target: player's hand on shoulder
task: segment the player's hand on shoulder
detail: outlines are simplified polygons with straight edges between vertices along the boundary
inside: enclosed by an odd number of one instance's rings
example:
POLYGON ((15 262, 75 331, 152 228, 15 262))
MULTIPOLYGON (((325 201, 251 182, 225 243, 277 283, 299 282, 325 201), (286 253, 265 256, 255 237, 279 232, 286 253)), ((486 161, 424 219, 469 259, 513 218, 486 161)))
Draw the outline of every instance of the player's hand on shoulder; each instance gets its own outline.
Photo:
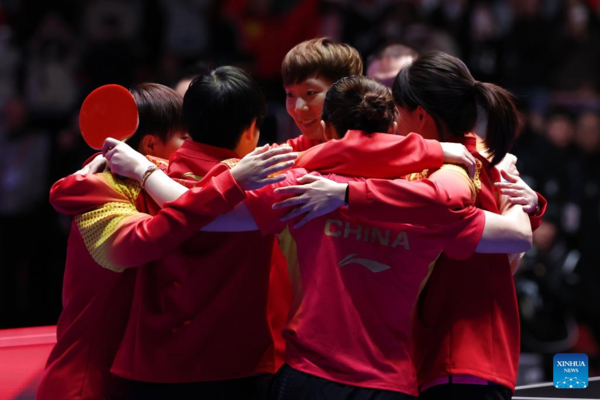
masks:
POLYGON ((231 169, 231 173, 238 184, 243 190, 253 190, 261 188, 267 185, 279 182, 285 180, 285 174, 273 175, 293 167, 297 155, 290 146, 284 146, 272 148, 268 145, 256 148, 253 152, 246 155, 236 166, 231 169))
POLYGON ((94 174, 107 171, 108 167, 108 163, 102 154, 98 154, 92 161, 86 165, 81 169, 75 172, 76 175, 94 174))
POLYGON ((348 184, 336 182, 326 178, 319 176, 308 174, 298 178, 298 182, 302 184, 278 188, 274 192, 283 195, 295 194, 294 196, 273 205, 273 209, 279 209, 287 207, 296 207, 280 219, 283 221, 290 220, 304 214, 304 217, 297 222, 294 227, 299 228, 311 220, 336 210, 340 207, 345 205, 345 197, 348 184))
POLYGON ((467 168, 470 177, 473 178, 475 173, 476 165, 475 157, 471 154, 463 144, 457 143, 451 143, 444 142, 440 143, 441 147, 442 147, 444 159, 444 163, 463 165, 467 168))

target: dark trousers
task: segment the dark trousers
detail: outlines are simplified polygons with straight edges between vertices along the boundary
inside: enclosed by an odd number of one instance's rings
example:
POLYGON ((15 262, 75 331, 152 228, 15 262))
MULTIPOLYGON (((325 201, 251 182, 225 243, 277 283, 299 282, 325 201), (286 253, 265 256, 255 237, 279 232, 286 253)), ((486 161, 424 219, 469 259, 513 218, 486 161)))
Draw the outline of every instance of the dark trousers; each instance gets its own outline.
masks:
POLYGON ((384 390, 371 389, 341 384, 305 373, 296 370, 285 364, 277 373, 273 379, 271 394, 271 400, 416 400, 417 398, 403 393, 384 390))
POLYGON ((501 385, 487 385, 465 384, 444 384, 434 386, 421 393, 419 399, 424 400, 451 400, 455 399, 466 400, 508 400, 512 398, 512 394, 511 390, 501 385))
POLYGON ((223 381, 180 383, 152 383, 129 380, 125 380, 126 384, 126 393, 118 400, 230 400, 259 400, 264 398, 267 384, 271 376, 266 374, 250 377, 223 381))

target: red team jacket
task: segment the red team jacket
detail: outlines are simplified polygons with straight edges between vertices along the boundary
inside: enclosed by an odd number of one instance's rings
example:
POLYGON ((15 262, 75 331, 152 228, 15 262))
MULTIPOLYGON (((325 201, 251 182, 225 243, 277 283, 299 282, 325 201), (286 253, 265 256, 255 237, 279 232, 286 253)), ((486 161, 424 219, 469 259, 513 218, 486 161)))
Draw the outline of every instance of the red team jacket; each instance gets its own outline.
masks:
MULTIPOLYGON (((67 215, 83 217, 73 221, 68 243, 63 292, 63 309, 57 325, 57 344, 50 355, 37 394, 37 399, 99 399, 108 398, 120 390, 119 382, 109 373, 127 325, 135 286, 135 270, 122 270, 122 267, 136 266, 159 257, 191 236, 203 225, 211 222, 218 213, 226 212, 244 197, 227 173, 205 187, 201 202, 192 203, 192 192, 173 203, 155 219, 149 221, 148 216, 135 211, 158 213, 158 207, 145 195, 140 196, 139 186, 135 182, 115 180, 109 173, 83 176, 72 175, 57 182, 51 190, 50 201, 57 211, 67 215), (104 238, 98 236, 98 229, 107 229, 111 234, 104 238), (91 240, 96 239, 96 243, 85 243, 82 232, 91 240), (90 247, 94 247, 94 257, 90 253, 90 247)), ((287 315, 290 301, 289 284, 284 267, 272 268, 285 273, 272 273, 269 297, 268 318, 274 333, 269 332, 268 336, 279 336, 287 315)), ((218 149, 212 149, 223 157, 212 157, 210 162, 201 167, 202 172, 222 159, 237 156, 228 151, 224 154, 218 149)), ((273 346, 279 357, 268 370, 272 372, 280 362, 283 351, 283 340, 279 337, 273 346)), ((301 149, 310 146, 312 142, 298 138, 291 140, 289 144, 301 149)), ((189 182, 200 180, 191 169, 178 175, 189 182)), ((273 250, 274 263, 281 265, 286 262, 276 246, 273 250)), ((224 164, 212 171, 215 175, 228 169, 224 164)), ((265 318, 258 318, 259 324, 266 325, 265 318)))
MULTIPOLYGON (((459 374, 467 374, 503 385, 514 391, 516 382, 520 348, 520 329, 518 307, 511 269, 506 254, 474 254, 466 260, 456 261, 443 254, 438 260, 421 294, 414 320, 415 360, 420 385, 444 376, 459 374)), ((475 206, 498 214, 497 193, 492 184, 501 180, 498 169, 489 167, 489 162, 476 151, 474 138, 465 138, 464 143, 483 165, 479 177, 481 188, 475 206)), ((533 229, 539 227, 547 202, 539 195, 541 212, 531 219, 533 229)))
MULTIPOLYGON (((420 386, 440 377, 456 374, 467 374, 504 385, 514 390, 516 380, 519 354, 519 319, 513 279, 507 256, 503 254, 474 254, 466 260, 456 261, 442 253, 420 296, 417 309, 414 315, 415 361, 420 386)), ((354 216, 360 216, 378 221, 405 222, 427 221, 428 216, 435 216, 441 222, 451 222, 461 216, 448 212, 445 217, 437 212, 445 206, 434 200, 436 194, 445 195, 451 208, 460 207, 459 197, 454 196, 438 183, 425 179, 416 182, 380 180, 374 179, 367 182, 350 183, 350 213, 354 216)), ((479 161, 476 206, 499 214, 493 182, 500 181, 499 170, 489 167, 489 162, 476 151, 474 138, 468 137, 460 140, 479 161)), ((365 172, 381 178, 391 178, 384 170, 398 161, 398 151, 391 145, 387 148, 373 147, 354 147, 354 157, 360 159, 365 156, 371 157, 369 163, 360 163, 365 172)), ((540 226, 547 202, 539 193, 540 213, 530 218, 533 230, 540 226)))
MULTIPOLYGON (((411 358, 410 313, 429 264, 444 251, 459 259, 470 256, 479 242, 484 224, 483 212, 472 207, 450 210, 446 202, 446 194, 467 205, 472 197, 453 192, 451 181, 436 199, 437 203, 446 205, 445 213, 461 214, 455 222, 439 226, 396 224, 382 222, 374 223, 359 216, 355 217, 345 208, 314 220, 297 231, 278 220, 285 211, 272 209, 271 205, 281 198, 273 193, 274 187, 293 185, 307 170, 295 169, 288 172, 284 182, 249 193, 246 203, 263 234, 282 233, 292 239, 290 245, 286 247, 294 298, 290 321, 284 331, 286 342, 286 362, 295 369, 343 384, 397 391, 417 396, 416 375, 411 358)), ((392 141, 399 143, 401 138, 383 134, 364 135, 360 132, 349 132, 344 138, 315 147, 299 158, 298 163, 312 170, 325 163, 339 174, 348 174, 356 165, 340 162, 331 163, 323 156, 338 154, 357 145, 367 146, 390 146, 392 141)), ((398 176, 410 172, 410 166, 398 161, 392 171, 398 176)), ((359 179, 329 173, 328 178, 341 182, 363 182, 359 179)), ((456 174, 452 179, 466 179, 456 174)), ((407 156, 406 163, 415 161, 407 156)), ((443 214, 441 205, 437 212, 443 214)))
MULTIPOLYGON (((226 379, 273 371, 280 365, 283 342, 278 335, 289 308, 289 284, 278 246, 272 247, 272 239, 259 237, 257 233, 237 234, 208 234, 196 233, 200 226, 210 222, 219 213, 225 212, 244 198, 228 173, 199 183, 210 182, 206 188, 193 190, 160 212, 154 203, 139 192, 139 185, 129 181, 123 183, 107 174, 68 177, 56 183, 51 192, 51 201, 57 210, 66 214, 80 216, 73 224, 69 242, 63 297, 64 309, 58 324, 58 342, 50 357, 37 398, 104 398, 115 388, 111 384, 114 379, 106 372, 115 355, 129 316, 129 306, 133 301, 133 311, 113 369, 116 374, 134 379, 162 382, 177 382, 226 379), (148 263, 150 267, 134 271, 121 269, 148 263), (154 219, 136 210, 159 214, 154 219), (233 261, 243 260, 239 269, 233 269, 233 261), (218 269, 216 274, 214 267, 222 263, 232 266, 218 269), (266 264, 273 249, 270 272, 266 264), (179 244, 192 234, 192 239, 178 248, 179 244), (240 331, 252 341, 240 340, 240 331), (98 227, 109 235, 100 234, 98 227)), ((224 159, 235 157, 233 152, 191 142, 187 142, 172 158, 170 176, 190 182, 199 181, 208 170, 224 159)), ((441 165, 441 147, 417 137, 404 141, 404 150, 425 149, 413 161, 422 163, 421 168, 441 165)), ((287 142, 299 152, 317 143, 300 137, 287 142)), ((221 164, 208 175, 216 175, 228 168, 221 164)))
POLYGON ((139 184, 129 181, 115 180, 111 174, 72 175, 57 182, 51 189, 50 200, 57 211, 74 216, 68 243, 63 292, 63 309, 57 325, 57 343, 50 355, 37 394, 37 399, 106 399, 119 387, 108 371, 113 361, 128 320, 135 281, 135 270, 122 270, 118 266, 136 262, 143 263, 145 258, 159 257, 169 252, 203 225, 211 222, 217 214, 226 212, 246 197, 227 172, 209 180, 203 188, 190 191, 152 218, 148 215, 137 212, 136 207, 142 208, 139 184))
MULTIPOLYGON (((213 233, 197 232, 175 251, 140 268, 137 272, 136 287, 128 325, 111 371, 124 378, 150 382, 195 382, 234 379, 265 373, 273 373, 282 362, 275 343, 280 339, 271 326, 268 308, 274 238, 261 236, 258 232, 232 233, 213 233)), ((236 157, 234 152, 186 140, 182 147, 171 156, 168 173, 172 178, 198 179, 225 159, 236 157)))

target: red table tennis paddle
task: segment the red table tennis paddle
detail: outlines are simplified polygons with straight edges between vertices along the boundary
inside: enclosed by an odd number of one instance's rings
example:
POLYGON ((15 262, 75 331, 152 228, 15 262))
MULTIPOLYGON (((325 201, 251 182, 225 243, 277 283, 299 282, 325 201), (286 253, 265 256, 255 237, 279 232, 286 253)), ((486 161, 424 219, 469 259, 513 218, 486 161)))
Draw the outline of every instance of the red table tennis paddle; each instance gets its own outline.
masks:
POLYGON ((134 134, 138 126, 138 111, 134 98, 128 90, 120 85, 111 84, 97 88, 87 96, 82 105, 79 118, 81 134, 88 145, 94 149, 98 150, 102 149, 103 144, 106 138, 111 137, 120 140, 125 140, 134 134))

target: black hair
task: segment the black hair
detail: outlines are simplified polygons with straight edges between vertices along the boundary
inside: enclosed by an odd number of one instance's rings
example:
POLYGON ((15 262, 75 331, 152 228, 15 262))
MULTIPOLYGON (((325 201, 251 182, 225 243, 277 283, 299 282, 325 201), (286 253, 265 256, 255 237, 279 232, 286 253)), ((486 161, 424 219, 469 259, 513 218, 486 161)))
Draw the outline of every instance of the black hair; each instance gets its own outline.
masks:
POLYGON ((179 82, 183 80, 193 80, 195 77, 209 73, 211 69, 207 63, 200 61, 189 65, 188 65, 182 69, 181 73, 180 73, 176 82, 179 82))
POLYGON ((332 125, 339 136, 343 137, 348 130, 360 130, 368 133, 381 132, 387 132, 395 120, 397 112, 392 96, 388 88, 370 78, 362 76, 349 76, 339 80, 328 90, 323 104, 322 119, 332 125))
POLYGON ((494 84, 476 81, 472 76, 465 64, 457 58, 441 52, 432 52, 420 56, 410 64, 401 69, 392 86, 394 99, 397 105, 412 111, 418 106, 422 107, 435 121, 441 141, 447 135, 451 137, 459 137, 474 130, 478 116, 477 109, 479 104, 487 113, 487 128, 485 138, 485 143, 492 157, 491 166, 500 162, 513 145, 519 133, 520 120, 513 96, 506 90, 494 84))
POLYGON ((244 130, 248 128, 255 119, 259 127, 266 114, 266 103, 260 87, 247 73, 237 67, 225 66, 216 69, 206 74, 194 78, 185 94, 183 104, 183 118, 193 139, 201 143, 223 148, 234 150, 238 144, 244 130))
POLYGON ((153 83, 141 83, 133 86, 130 91, 135 100, 138 111, 139 120, 139 124, 135 134, 126 141, 133 148, 139 150, 140 143, 145 136, 150 135, 157 135, 164 144, 175 134, 179 132, 185 132, 186 128, 182 118, 182 99, 180 95, 172 89, 164 85, 153 83))

